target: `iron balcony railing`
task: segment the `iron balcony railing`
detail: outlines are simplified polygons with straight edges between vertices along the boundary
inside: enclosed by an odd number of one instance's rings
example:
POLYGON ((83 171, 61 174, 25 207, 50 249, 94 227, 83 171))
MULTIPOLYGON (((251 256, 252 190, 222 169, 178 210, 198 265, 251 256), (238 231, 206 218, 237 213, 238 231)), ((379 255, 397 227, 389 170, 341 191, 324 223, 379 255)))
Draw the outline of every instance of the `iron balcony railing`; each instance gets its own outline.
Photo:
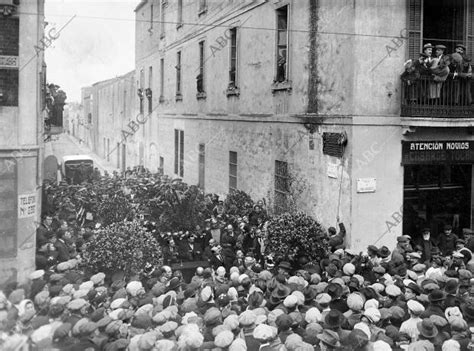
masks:
POLYGON ((428 117, 439 118, 474 117, 474 85, 473 87, 474 80, 470 78, 465 78, 455 77, 450 73, 446 80, 442 82, 437 82, 431 77, 427 76, 423 76, 415 80, 402 79, 402 90, 401 113, 401 117, 428 117))

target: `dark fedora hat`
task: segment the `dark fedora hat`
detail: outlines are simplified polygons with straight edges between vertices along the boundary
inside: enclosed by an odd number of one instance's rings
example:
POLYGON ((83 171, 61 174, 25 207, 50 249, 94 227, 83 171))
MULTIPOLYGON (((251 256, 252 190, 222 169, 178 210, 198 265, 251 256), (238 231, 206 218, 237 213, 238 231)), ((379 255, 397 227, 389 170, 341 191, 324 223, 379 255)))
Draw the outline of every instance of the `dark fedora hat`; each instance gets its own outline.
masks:
POLYGON ((338 299, 340 298, 343 292, 343 289, 341 285, 339 284, 333 283, 329 283, 327 287, 325 288, 325 292, 330 295, 333 300, 338 299))
POLYGON ((248 303, 249 307, 256 308, 260 307, 262 305, 264 298, 262 294, 257 291, 252 292, 248 297, 248 303))
POLYGON ((331 309, 327 314, 324 321, 327 328, 337 328, 341 326, 344 318, 342 313, 338 310, 335 309, 331 309))
POLYGON ((452 294, 452 295, 456 294, 457 289, 459 285, 457 279, 449 278, 447 281, 444 289, 447 294, 452 294))
POLYGON ((470 322, 474 321, 474 305, 472 304, 467 304, 463 305, 461 309, 462 309, 463 318, 467 319, 465 320, 469 322, 470 322))
POLYGON ((378 250, 378 255, 383 258, 387 258, 391 253, 391 251, 387 248, 389 247, 383 246, 378 250))
POLYGON ((305 302, 309 302, 315 299, 317 295, 317 291, 310 286, 308 285, 303 291, 304 296, 305 300, 305 302))
POLYGON ((442 301, 446 298, 445 294, 442 290, 436 289, 437 290, 433 290, 428 296, 428 298, 430 302, 437 302, 442 301))
POLYGON ((272 292, 271 297, 275 300, 281 301, 282 300, 288 296, 291 292, 291 289, 287 286, 279 283, 276 287, 272 292))
POLYGON ((173 277, 169 282, 167 285, 166 290, 167 292, 176 289, 182 285, 182 283, 178 277, 173 277))
POLYGON ((359 329, 353 329, 346 339, 348 345, 352 345, 352 347, 359 348, 361 348, 365 346, 369 343, 369 339, 366 333, 363 331, 359 329))
POLYGON ((463 49, 465 52, 467 50, 466 46, 464 44, 458 43, 455 48, 459 48, 458 47, 463 49))
POLYGON ((322 342, 327 345, 331 346, 333 348, 338 348, 340 345, 339 339, 339 335, 335 332, 330 330, 323 330, 323 333, 317 335, 317 338, 322 342))
POLYGON ((426 318, 419 322, 417 323, 417 327, 421 335, 429 339, 436 337, 438 333, 438 330, 434 324, 433 321, 428 318, 426 318))
POLYGON ((421 287, 414 283, 415 282, 411 282, 405 287, 408 289, 412 290, 416 295, 420 295, 422 292, 421 287))

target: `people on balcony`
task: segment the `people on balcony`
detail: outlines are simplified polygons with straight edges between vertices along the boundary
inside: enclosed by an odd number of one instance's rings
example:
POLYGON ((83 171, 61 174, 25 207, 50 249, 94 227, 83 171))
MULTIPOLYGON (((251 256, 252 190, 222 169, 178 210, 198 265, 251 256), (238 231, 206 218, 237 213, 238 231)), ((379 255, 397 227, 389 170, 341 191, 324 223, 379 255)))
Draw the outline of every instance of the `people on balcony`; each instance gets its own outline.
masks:
POLYGON ((425 60, 424 61, 424 66, 428 69, 429 69, 433 61, 432 53, 433 49, 433 45, 430 43, 428 43, 423 46, 423 52, 426 56, 425 60))
POLYGON ((426 65, 426 61, 430 57, 424 52, 419 55, 418 59, 411 59, 405 62, 405 71, 401 77, 403 81, 407 83, 406 92, 406 96, 410 104, 415 104, 426 95, 426 89, 421 85, 417 84, 419 80, 422 76, 427 76, 431 74, 429 69, 426 65))
POLYGON ((449 66, 451 62, 451 57, 444 54, 447 46, 441 45, 435 45, 435 53, 436 57, 434 58, 430 68, 433 78, 429 85, 429 96, 431 104, 439 104, 441 95, 441 89, 449 74, 450 73, 449 66))
POLYGON ((463 44, 457 44, 455 49, 455 53, 451 54, 453 59, 450 68, 454 81, 454 101, 456 105, 469 105, 472 103, 471 86, 472 71, 472 67, 470 63, 471 59, 465 54, 466 48, 463 44))

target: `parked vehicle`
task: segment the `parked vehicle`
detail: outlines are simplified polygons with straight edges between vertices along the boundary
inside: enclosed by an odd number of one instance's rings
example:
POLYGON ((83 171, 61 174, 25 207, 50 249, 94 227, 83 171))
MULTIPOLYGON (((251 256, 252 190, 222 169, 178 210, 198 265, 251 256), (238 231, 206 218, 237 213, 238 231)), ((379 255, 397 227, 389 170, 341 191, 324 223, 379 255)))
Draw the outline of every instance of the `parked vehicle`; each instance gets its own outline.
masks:
POLYGON ((61 171, 62 179, 68 182, 68 184, 79 184, 85 181, 89 181, 91 179, 94 168, 94 163, 92 158, 86 155, 69 155, 62 158, 61 171))

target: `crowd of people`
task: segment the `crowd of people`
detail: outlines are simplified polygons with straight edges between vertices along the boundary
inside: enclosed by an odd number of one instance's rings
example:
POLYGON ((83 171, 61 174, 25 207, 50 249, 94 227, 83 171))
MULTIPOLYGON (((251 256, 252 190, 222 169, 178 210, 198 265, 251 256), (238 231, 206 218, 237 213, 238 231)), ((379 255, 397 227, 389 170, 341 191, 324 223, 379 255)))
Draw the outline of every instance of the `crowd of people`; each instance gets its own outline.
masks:
POLYGON ((440 44, 434 46, 430 43, 426 43, 423 47, 423 52, 419 54, 418 58, 409 60, 405 64, 405 71, 402 75, 402 79, 408 84, 405 93, 405 97, 409 103, 413 104, 452 105, 472 105, 472 94, 471 90, 472 78, 472 71, 471 58, 466 55, 466 46, 462 44, 457 44, 455 48, 455 52, 451 54, 446 53, 447 49, 445 45, 440 44))
POLYGON ((432 350, 453 351, 474 349, 471 339, 474 331, 474 235, 467 229, 458 237, 448 224, 440 237, 432 238, 428 227, 418 237, 405 235, 397 237, 395 247, 369 245, 364 252, 355 252, 345 246, 346 228, 339 222, 339 228, 329 227, 326 238, 327 254, 315 263, 294 256, 278 257, 264 255, 267 238, 268 215, 263 201, 257 202, 251 210, 242 216, 229 215, 226 205, 216 195, 213 199, 212 217, 193 231, 157 232, 153 222, 143 220, 143 225, 156 235, 162 246, 164 262, 162 266, 149 265, 138 275, 126 276, 120 272, 92 272, 83 265, 82 254, 87 242, 96 235, 94 229, 87 225, 77 227, 77 217, 46 215, 37 233, 37 270, 30 274, 28 282, 20 285, 13 281, 0 292, 0 350, 187 350, 274 350, 285 351, 354 350, 371 351, 400 350, 432 350), (192 279, 184 279, 182 271, 173 267, 181 260, 207 263, 196 268, 192 279))
POLYGON ((223 266, 228 269, 247 256, 254 257, 261 265, 269 258, 264 259, 266 236, 265 237, 267 215, 263 201, 257 202, 250 214, 235 218, 227 217, 224 202, 215 195, 214 200, 216 205, 213 210, 213 216, 205 221, 204 228, 197 226, 193 232, 185 231, 159 233, 159 240, 163 249, 164 263, 171 264, 183 261, 207 261, 215 269, 219 266, 223 266))

